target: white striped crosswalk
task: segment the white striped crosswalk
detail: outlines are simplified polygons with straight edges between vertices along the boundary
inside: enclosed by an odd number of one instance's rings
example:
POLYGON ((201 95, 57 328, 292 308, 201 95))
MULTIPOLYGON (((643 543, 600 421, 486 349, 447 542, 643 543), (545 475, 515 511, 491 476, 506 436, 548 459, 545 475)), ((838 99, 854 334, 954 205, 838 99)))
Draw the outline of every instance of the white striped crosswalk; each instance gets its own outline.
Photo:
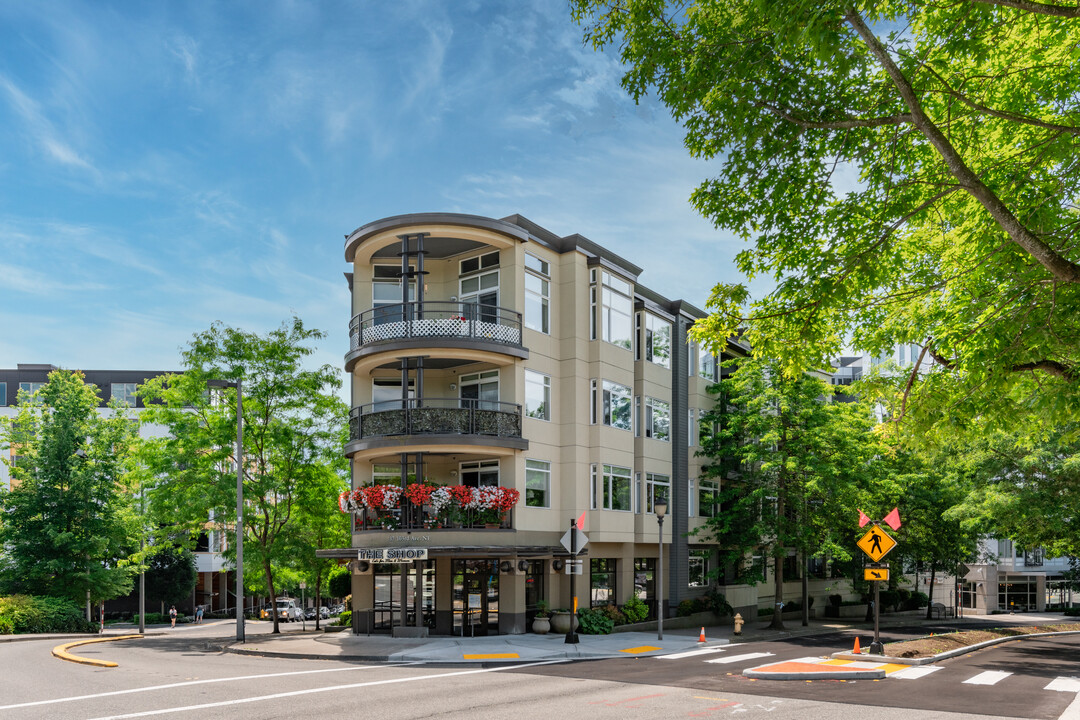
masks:
POLYGON ((985 671, 963 681, 963 684, 982 685, 994 685, 1004 679, 1012 675, 1012 672, 998 671, 985 671))
MULTIPOLYGON (((698 658, 704 663, 726 665, 744 664, 748 667, 759 664, 751 661, 774 656, 771 652, 758 652, 735 654, 724 654, 714 658, 709 656, 731 650, 731 646, 727 647, 709 647, 655 657, 658 659, 675 660, 698 658)), ((869 661, 853 661, 842 663, 845 668, 884 667, 888 678, 911 681, 915 681, 948 669, 947 665, 927 665, 898 668, 896 664, 880 663, 869 661)), ((951 675, 950 681, 961 684, 983 686, 993 686, 1009 680, 1015 674, 1007 671, 984 671, 968 676, 971 671, 962 674, 955 670, 940 677, 951 675)), ((1054 679, 1044 686, 1043 690, 1074 693, 1080 698, 1080 677, 1067 677, 1061 676, 1054 679)), ((784 662, 820 664, 826 668, 824 657, 804 657, 784 662)), ((830 661, 834 666, 841 663, 830 661)))

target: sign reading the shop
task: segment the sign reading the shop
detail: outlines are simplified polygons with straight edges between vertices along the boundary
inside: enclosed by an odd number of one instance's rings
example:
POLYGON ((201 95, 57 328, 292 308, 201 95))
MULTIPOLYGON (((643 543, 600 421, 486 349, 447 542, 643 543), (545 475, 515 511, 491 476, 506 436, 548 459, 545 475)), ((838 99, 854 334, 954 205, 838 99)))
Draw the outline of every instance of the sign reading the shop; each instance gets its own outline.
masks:
POLYGON ((428 548, 413 548, 401 547, 399 548, 378 548, 358 549, 358 560, 380 563, 409 563, 415 561, 428 559, 428 548))

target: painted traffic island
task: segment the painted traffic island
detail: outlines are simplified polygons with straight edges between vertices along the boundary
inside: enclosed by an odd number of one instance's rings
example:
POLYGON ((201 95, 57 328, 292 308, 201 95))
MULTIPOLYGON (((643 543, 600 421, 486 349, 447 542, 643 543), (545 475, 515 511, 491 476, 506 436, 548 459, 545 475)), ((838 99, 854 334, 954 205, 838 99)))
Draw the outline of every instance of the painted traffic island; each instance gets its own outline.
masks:
POLYGON ((888 672, 900 669, 908 666, 884 662, 842 660, 819 657, 809 657, 771 663, 744 670, 741 675, 749 678, 775 680, 798 680, 802 681, 831 679, 848 680, 877 680, 885 677, 888 672))

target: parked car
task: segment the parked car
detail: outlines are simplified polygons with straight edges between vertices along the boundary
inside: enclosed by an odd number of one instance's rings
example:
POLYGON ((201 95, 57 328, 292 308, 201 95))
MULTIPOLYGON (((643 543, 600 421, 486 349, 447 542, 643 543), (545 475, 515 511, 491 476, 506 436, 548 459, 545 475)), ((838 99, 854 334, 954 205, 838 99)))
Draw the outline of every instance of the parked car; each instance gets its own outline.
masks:
MULTIPOLYGON (((295 599, 287 598, 278 598, 276 608, 278 619, 286 622, 303 620, 303 612, 295 599)), ((272 619, 268 605, 259 616, 265 619, 272 619)))

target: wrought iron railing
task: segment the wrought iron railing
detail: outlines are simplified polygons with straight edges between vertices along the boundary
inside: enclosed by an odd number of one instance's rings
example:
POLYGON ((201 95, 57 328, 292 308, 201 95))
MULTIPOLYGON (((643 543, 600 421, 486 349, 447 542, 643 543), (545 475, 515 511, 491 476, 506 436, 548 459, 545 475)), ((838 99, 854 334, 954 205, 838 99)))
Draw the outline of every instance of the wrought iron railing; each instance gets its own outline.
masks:
POLYGON ((350 335, 351 351, 368 344, 382 341, 418 338, 441 338, 474 339, 514 346, 522 346, 522 313, 505 308, 465 302, 426 301, 384 305, 367 310, 353 317, 350 323, 350 335))
POLYGON ((415 505, 403 495, 400 500, 400 507, 389 510, 381 510, 377 511, 361 508, 353 513, 354 532, 373 530, 448 530, 475 529, 504 530, 513 528, 513 510, 505 511, 497 521, 489 515, 490 511, 470 510, 457 510, 451 513, 437 512, 429 505, 415 505))
POLYGON ((522 438, 522 410, 520 405, 494 401, 452 398, 411 398, 407 400, 375 402, 352 408, 350 412, 350 441, 376 437, 432 434, 477 435, 511 438, 522 438))

